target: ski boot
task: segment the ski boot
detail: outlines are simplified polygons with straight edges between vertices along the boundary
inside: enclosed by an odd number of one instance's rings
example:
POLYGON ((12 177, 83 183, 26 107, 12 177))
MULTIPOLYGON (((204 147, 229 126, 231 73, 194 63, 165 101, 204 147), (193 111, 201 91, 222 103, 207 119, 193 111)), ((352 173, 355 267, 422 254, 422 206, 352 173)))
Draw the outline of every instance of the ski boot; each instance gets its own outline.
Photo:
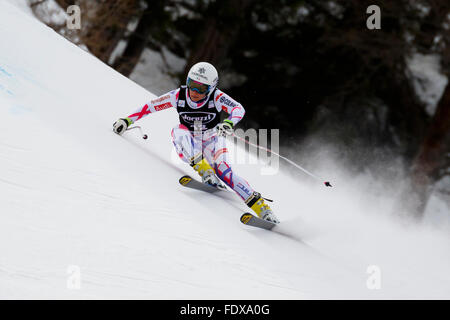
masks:
POLYGON ((221 182, 219 178, 215 175, 215 171, 214 170, 209 164, 206 159, 202 158, 202 154, 199 154, 191 158, 191 166, 202 177, 202 182, 206 184, 217 188, 226 189, 226 188, 221 182))
POLYGON ((251 208, 257 215, 259 217, 262 219, 278 224, 280 222, 277 218, 273 213, 270 207, 265 203, 263 198, 262 198, 260 193, 256 192, 253 192, 253 193, 246 201, 247 206, 251 208))

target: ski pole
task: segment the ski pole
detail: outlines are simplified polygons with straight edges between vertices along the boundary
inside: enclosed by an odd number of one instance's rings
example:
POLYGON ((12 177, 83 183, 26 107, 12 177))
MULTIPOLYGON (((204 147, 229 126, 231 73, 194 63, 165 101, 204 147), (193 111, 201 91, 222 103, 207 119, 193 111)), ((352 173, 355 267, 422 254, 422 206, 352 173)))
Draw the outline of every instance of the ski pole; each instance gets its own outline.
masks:
POLYGON ((143 139, 147 139, 148 137, 148 135, 143 133, 142 128, 139 126, 132 126, 134 127, 130 127, 125 130, 128 131, 134 129, 139 129, 140 132, 143 139))
MULTIPOLYGON (((294 166, 313 178, 319 181, 324 181, 324 180, 320 178, 303 168, 302 167, 291 160, 267 148, 257 145, 254 144, 238 136, 235 133, 231 134, 235 137, 248 144, 269 152, 283 159, 294 166)), ((326 182, 322 182, 328 187, 332 187, 332 186, 329 181, 325 181, 326 182)))

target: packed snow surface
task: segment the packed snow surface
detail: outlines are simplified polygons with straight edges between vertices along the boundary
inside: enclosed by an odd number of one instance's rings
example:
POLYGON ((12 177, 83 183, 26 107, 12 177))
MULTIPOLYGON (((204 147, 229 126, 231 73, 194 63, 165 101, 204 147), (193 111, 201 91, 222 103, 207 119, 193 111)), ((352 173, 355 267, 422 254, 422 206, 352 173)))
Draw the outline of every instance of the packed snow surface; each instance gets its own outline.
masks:
MULTIPOLYGON (((173 150, 170 129, 179 122, 174 109, 150 115, 138 123, 150 137, 144 141, 136 129, 119 136, 111 132, 112 124, 117 118, 126 116, 154 96, 8 2, 0 1, 0 196, 0 298, 79 299, 83 298, 192 299, 210 299, 399 298, 450 298, 450 243, 448 234, 440 230, 403 224, 386 215, 392 203, 387 195, 367 195, 367 190, 348 185, 336 171, 326 171, 335 188, 316 187, 281 170, 265 175, 261 164, 234 163, 234 170, 246 178, 253 187, 267 197, 275 199, 272 208, 282 222, 273 232, 245 227, 238 219, 249 208, 233 193, 212 195, 184 188, 177 183, 181 175, 194 173, 191 168, 179 160, 173 150)), ((243 148, 233 148, 230 141, 230 152, 243 153, 243 148)))

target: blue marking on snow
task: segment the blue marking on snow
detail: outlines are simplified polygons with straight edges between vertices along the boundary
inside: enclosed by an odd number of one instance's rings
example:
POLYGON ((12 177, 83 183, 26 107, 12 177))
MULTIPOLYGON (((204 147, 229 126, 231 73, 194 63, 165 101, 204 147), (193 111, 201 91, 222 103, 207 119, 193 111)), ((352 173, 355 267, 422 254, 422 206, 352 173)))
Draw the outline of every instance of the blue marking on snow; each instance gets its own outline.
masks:
POLYGON ((0 84, 0 91, 2 91, 6 92, 8 96, 14 96, 14 94, 11 90, 4 86, 5 85, 0 84))
POLYGON ((0 72, 10 77, 12 77, 12 74, 9 73, 4 69, 0 66, 0 72))
MULTIPOLYGON (((2 75, 4 80, 5 78, 4 76, 11 78, 14 76, 6 70, 5 67, 0 66, 0 79, 2 75)), ((9 96, 13 96, 14 94, 7 85, 5 88, 5 85, 0 84, 0 91, 4 91, 9 96)), ((11 80, 5 80, 6 85, 11 80)))
POLYGON ((19 115, 33 111, 32 110, 32 109, 23 105, 14 104, 16 105, 10 105, 9 111, 10 113, 15 115, 19 115))

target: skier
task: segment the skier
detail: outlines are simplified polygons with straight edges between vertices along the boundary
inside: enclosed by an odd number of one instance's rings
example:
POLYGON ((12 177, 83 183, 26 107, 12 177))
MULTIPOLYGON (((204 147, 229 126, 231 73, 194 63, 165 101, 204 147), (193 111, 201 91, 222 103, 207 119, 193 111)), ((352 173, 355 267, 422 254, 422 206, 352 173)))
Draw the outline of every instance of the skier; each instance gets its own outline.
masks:
POLYGON ((180 124, 172 129, 172 137, 175 148, 180 158, 191 166, 201 176, 203 183, 218 187, 223 186, 222 181, 237 193, 254 212, 261 218, 276 223, 280 223, 272 211, 258 192, 254 191, 247 181, 234 173, 227 160, 226 136, 233 134, 233 127, 243 118, 245 111, 242 105, 217 88, 218 80, 218 72, 212 64, 205 62, 199 62, 193 66, 188 73, 186 85, 165 94, 149 102, 125 118, 121 118, 113 124, 113 131, 119 135, 123 134, 130 125, 149 114, 169 108, 175 107, 179 115, 180 124), (229 117, 220 123, 220 111, 228 113, 229 117))

